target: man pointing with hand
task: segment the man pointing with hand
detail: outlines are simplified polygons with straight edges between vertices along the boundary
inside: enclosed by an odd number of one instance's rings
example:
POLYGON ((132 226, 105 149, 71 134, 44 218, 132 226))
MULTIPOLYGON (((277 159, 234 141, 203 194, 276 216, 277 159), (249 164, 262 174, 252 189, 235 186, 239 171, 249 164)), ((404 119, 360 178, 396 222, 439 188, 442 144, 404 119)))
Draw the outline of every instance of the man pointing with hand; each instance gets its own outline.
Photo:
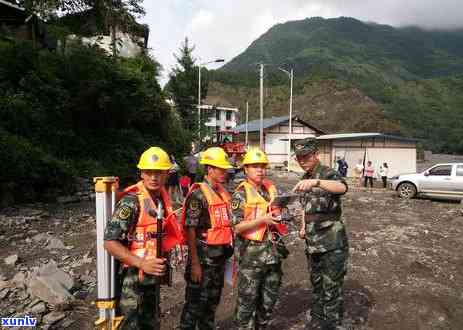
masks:
POLYGON ((311 311, 313 325, 320 325, 322 330, 330 330, 341 324, 343 315, 343 282, 347 271, 348 251, 348 240, 344 223, 341 218, 342 214, 341 196, 347 192, 347 184, 338 172, 320 163, 317 140, 310 138, 298 141, 294 145, 295 153, 298 163, 305 172, 302 180, 296 184, 293 191, 302 192, 301 203, 304 209, 304 215, 299 234, 300 238, 305 239, 306 245, 306 253, 311 272, 311 281, 313 288, 313 305, 311 311))

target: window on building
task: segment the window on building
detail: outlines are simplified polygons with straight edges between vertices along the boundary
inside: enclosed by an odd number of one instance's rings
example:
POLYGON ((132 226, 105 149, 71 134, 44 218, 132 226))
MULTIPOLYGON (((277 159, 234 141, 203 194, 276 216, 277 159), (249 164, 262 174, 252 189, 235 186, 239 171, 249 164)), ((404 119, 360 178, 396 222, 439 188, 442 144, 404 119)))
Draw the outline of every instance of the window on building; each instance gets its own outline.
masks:
POLYGON ((216 110, 216 120, 220 120, 220 115, 221 111, 220 110, 216 110))
POLYGON ((456 176, 463 176, 463 165, 458 165, 456 169, 456 176))
POLYGON ((433 168, 429 171, 429 175, 436 176, 450 176, 452 167, 451 165, 442 165, 433 168))
POLYGON ((232 117, 232 111, 226 111, 226 120, 230 121, 232 117))

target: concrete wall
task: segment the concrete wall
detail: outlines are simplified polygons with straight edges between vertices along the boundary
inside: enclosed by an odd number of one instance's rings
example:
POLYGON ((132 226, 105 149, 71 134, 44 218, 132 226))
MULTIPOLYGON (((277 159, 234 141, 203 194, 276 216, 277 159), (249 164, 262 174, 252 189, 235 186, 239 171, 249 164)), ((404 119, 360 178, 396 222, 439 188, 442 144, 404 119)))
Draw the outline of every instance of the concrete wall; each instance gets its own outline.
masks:
MULTIPOLYGON (((141 53, 143 49, 139 44, 133 41, 129 34, 118 31, 116 34, 116 46, 119 56, 126 57, 126 58, 133 57, 141 53)), ((98 35, 100 36, 87 37, 83 37, 82 40, 83 43, 93 45, 95 44, 106 51, 108 54, 112 54, 111 41, 111 36, 107 35, 98 35)), ((136 37, 140 44, 144 43, 144 37, 136 37)), ((67 38, 71 40, 78 38, 74 35, 71 35, 67 38)))

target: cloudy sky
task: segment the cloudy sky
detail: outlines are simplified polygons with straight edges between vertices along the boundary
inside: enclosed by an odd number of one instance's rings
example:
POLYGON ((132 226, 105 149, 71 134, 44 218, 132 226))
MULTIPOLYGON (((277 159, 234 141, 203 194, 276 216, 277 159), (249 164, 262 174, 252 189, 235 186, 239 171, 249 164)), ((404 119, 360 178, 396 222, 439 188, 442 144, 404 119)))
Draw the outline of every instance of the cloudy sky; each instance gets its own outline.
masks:
MULTIPOLYGON (((218 58, 224 58, 227 62, 249 47, 250 43, 264 33, 275 24, 316 16, 327 18, 346 16, 352 17, 365 21, 369 21, 396 26, 417 25, 427 28, 445 28, 463 27, 463 0, 299 0, 165 0, 161 1, 144 0, 147 15, 140 20, 150 26, 150 37, 149 44, 153 54, 164 68, 162 83, 166 82, 168 74, 175 61, 174 55, 186 36, 195 46, 194 56, 203 63, 218 58)), ((212 69, 217 68, 217 63, 207 66, 212 69)))

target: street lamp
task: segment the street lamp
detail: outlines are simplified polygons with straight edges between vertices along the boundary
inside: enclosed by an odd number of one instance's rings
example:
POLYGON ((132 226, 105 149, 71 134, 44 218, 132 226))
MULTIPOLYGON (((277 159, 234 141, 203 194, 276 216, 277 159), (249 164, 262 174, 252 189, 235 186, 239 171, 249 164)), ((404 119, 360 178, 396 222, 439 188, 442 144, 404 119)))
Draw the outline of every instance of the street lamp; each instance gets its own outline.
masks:
POLYGON ((200 110, 201 104, 201 70, 202 66, 213 63, 217 63, 224 62, 225 60, 220 58, 215 60, 207 62, 201 63, 198 66, 198 136, 199 144, 201 141, 200 131, 201 125, 201 114, 200 110))
POLYGON ((289 127, 288 140, 287 161, 287 170, 289 173, 290 169, 290 155, 291 145, 292 125, 292 113, 293 83, 293 69, 290 70, 290 72, 280 67, 278 69, 288 75, 290 79, 290 95, 289 116, 289 127))

